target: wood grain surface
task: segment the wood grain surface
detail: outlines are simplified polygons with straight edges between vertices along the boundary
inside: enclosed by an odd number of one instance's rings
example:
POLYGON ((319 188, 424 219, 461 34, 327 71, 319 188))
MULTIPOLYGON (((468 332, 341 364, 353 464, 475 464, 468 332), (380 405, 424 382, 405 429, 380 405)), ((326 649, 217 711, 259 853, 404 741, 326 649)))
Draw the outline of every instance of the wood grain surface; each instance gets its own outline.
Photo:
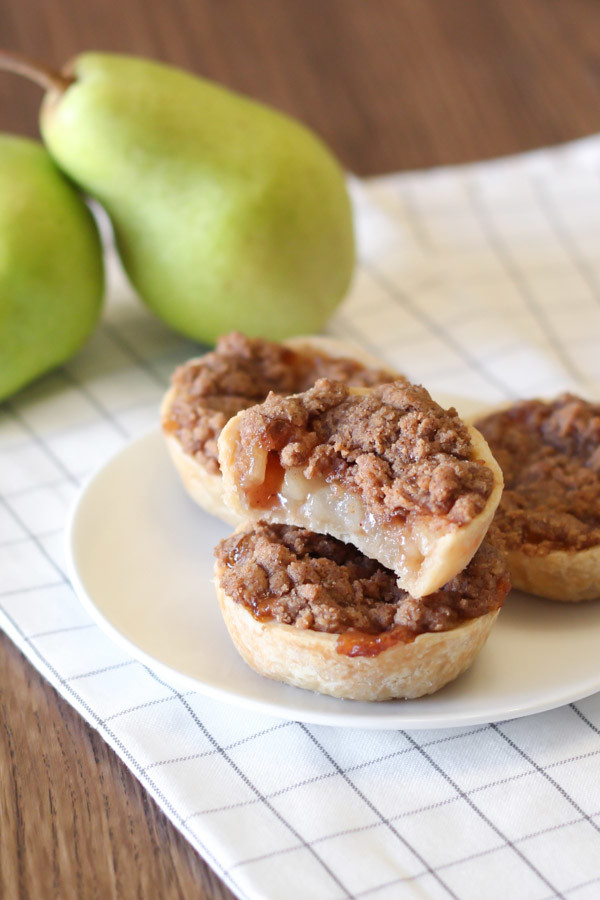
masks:
MULTIPOLYGON (((311 125, 330 143, 350 169, 362 174, 456 162, 510 153, 587 134, 600 128, 600 4, 594 0, 168 0, 84 0, 0 0, 0 42, 59 66, 85 48, 143 54, 180 65, 287 110, 311 125)), ((35 134, 40 90, 14 77, 0 78, 0 128, 35 134)))
MULTIPOLYGON (((176 63, 287 110, 307 122, 329 142, 349 169, 361 174, 453 163, 515 152, 588 134, 600 129, 600 4, 591 0, 278 0, 62 0, 0 0, 0 44, 58 66, 85 48, 130 52, 176 63)), ((0 898, 36 898, 227 898, 232 896, 184 841, 108 747, 40 677, 4 636, 0 640, 0 898)), ((40 89, 13 76, 0 73, 0 129, 35 135, 40 89)))

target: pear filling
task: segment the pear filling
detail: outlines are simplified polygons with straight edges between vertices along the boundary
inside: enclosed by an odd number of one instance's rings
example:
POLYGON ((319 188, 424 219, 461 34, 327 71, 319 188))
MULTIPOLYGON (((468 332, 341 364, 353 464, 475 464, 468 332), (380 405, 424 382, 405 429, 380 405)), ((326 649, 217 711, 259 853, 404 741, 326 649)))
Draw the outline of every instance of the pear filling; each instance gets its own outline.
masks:
POLYGON ((272 621, 299 629, 329 633, 338 636, 337 652, 350 656, 375 656, 397 641, 410 642, 420 633, 452 630, 466 620, 484 615, 500 607, 509 586, 504 557, 488 539, 466 569, 436 593, 421 599, 412 597, 397 585, 394 573, 347 544, 333 538, 298 527, 260 522, 245 527, 224 540, 215 548, 218 581, 229 597, 243 606, 260 622, 272 621))
POLYGON ((223 473, 226 502, 243 517, 298 525, 348 541, 396 572, 401 585, 418 594, 438 588, 469 562, 481 542, 499 498, 502 476, 478 434, 462 424, 455 410, 442 410, 423 389, 402 380, 368 389, 352 387, 322 378, 307 392, 285 397, 272 394, 262 403, 240 413, 226 426, 219 440, 219 459, 223 473))
POLYGON ((350 543, 360 535, 362 552, 375 556, 397 572, 398 576, 415 581, 438 536, 431 517, 411 518, 404 521, 400 540, 397 526, 379 521, 368 509, 358 493, 339 483, 329 482, 323 476, 307 479, 301 467, 284 468, 276 451, 265 451, 256 447, 250 450, 238 444, 237 449, 239 486, 246 514, 254 520, 264 519, 302 525, 316 532, 344 536, 343 540, 350 543))

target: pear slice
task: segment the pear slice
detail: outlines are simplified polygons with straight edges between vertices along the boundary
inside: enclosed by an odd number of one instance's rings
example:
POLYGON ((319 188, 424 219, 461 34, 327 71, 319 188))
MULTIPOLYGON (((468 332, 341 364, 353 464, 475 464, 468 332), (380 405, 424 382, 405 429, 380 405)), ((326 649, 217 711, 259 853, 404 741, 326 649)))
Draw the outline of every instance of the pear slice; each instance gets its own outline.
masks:
MULTIPOLYGON (((221 473, 203 459, 186 449, 177 431, 174 410, 179 394, 177 386, 173 385, 165 394, 161 407, 161 421, 168 452, 186 490, 195 502, 208 512, 233 525, 238 524, 241 520, 238 513, 226 505, 223 499, 223 483, 221 473)), ((328 360, 349 361, 357 366, 357 374, 373 373, 373 378, 378 374, 390 381, 399 377, 399 373, 382 363, 376 356, 351 343, 330 337, 320 336, 303 336, 289 339, 276 346, 286 348, 303 357, 310 359, 318 357, 321 362, 327 364, 328 360)), ((198 399, 198 414, 210 412, 209 408, 202 407, 202 398, 198 399)), ((186 365, 201 365, 204 357, 198 357, 189 361, 186 365)), ((249 406, 266 398, 266 392, 262 397, 248 400, 249 406)))
MULTIPOLYGON (((363 399, 368 398, 373 420, 393 414, 393 392, 404 391, 407 381, 370 388, 350 388, 323 381, 310 391, 279 401, 271 397, 263 404, 237 414, 225 426, 218 441, 225 502, 240 520, 272 522, 299 526, 335 537, 358 548, 361 552, 395 572, 400 586, 416 598, 435 592, 465 568, 477 550, 488 529, 502 494, 503 474, 478 430, 464 425, 452 409, 445 415, 424 389, 408 385, 415 393, 409 413, 412 425, 422 431, 429 430, 428 441, 448 442, 448 429, 455 428, 467 457, 457 469, 485 480, 485 485, 469 515, 460 515, 458 505, 466 495, 458 486, 457 503, 451 510, 441 513, 426 491, 420 503, 407 499, 403 507, 403 487, 410 493, 408 482, 429 479, 430 490, 435 476, 432 467, 454 465, 456 457, 448 453, 404 465, 399 456, 395 458, 396 476, 392 486, 401 501, 387 511, 375 502, 357 473, 356 457, 339 441, 346 417, 363 413, 359 408, 363 399), (306 460, 300 465, 287 464, 304 435, 314 443, 317 431, 331 463, 326 474, 307 473, 306 460), (338 409, 342 424, 328 431, 328 412, 336 406, 335 398, 324 412, 320 412, 318 391, 336 390, 341 398, 338 409), (310 402, 318 408, 303 433, 300 410, 310 402), (439 417, 440 431, 431 434, 432 413, 439 417), (286 407, 278 419, 277 402, 286 407), (287 428, 291 435, 289 442, 283 436, 287 428), (279 436, 274 450, 272 436, 279 436)), ((380 446, 385 437, 372 439, 380 452, 371 452, 365 445, 365 456, 380 457, 395 453, 394 444, 380 446)), ((409 457, 423 451, 422 444, 409 444, 405 448, 409 457)), ((394 438, 402 433, 404 417, 400 414, 394 438)))

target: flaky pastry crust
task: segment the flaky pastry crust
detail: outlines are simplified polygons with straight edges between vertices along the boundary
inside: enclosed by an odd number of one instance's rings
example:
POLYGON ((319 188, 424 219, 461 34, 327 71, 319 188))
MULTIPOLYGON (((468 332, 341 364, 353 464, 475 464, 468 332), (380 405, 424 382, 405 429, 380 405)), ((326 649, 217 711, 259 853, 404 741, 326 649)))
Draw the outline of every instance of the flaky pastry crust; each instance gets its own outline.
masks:
MULTIPOLYGON (((201 508, 231 525, 236 525, 241 521, 239 515, 227 506, 223 498, 223 481, 221 473, 212 473, 200 462, 184 450, 176 435, 163 430, 163 434, 170 457, 185 489, 190 496, 201 508)), ((175 394, 175 388, 170 388, 163 400, 161 407, 161 418, 163 422, 169 420, 170 410, 175 394)))
POLYGON ((577 551, 554 550, 542 556, 530 556, 518 550, 512 550, 507 553, 508 567, 513 587, 532 594, 549 599, 569 603, 596 599, 600 598, 600 546, 577 551))
POLYGON ((394 644, 375 656, 350 656, 337 652, 338 635, 298 628, 280 623, 258 621, 246 608, 226 594, 220 583, 221 570, 218 562, 215 569, 216 590, 224 621, 235 646, 246 663, 260 675, 301 688, 343 699, 370 701, 383 701, 393 699, 413 699, 435 692, 464 672, 472 663, 488 638, 500 610, 495 610, 477 618, 465 621, 450 631, 421 633, 412 642, 394 644))

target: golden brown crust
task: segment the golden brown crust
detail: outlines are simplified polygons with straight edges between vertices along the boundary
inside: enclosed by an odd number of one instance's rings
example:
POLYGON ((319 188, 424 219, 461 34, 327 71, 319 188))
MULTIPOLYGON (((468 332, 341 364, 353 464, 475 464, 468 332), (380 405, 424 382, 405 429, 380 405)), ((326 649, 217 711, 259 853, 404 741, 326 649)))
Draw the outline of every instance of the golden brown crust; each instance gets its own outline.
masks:
POLYGON ((552 551, 543 556, 530 556, 518 550, 509 551, 507 555, 509 570, 513 587, 541 597, 564 602, 576 602, 600 598, 600 547, 593 547, 584 550, 576 551, 552 551))
MULTIPOLYGON (((230 508, 223 499, 223 486, 221 473, 211 472, 207 466, 185 451, 176 435, 164 426, 171 421, 170 410, 176 395, 175 389, 171 387, 164 396, 161 406, 161 419, 166 444, 172 461, 185 489, 195 502, 206 511, 235 526, 244 519, 242 514, 230 508)), ((366 367, 386 371, 392 376, 398 376, 397 372, 381 363, 378 359, 361 348, 347 342, 335 338, 320 336, 302 336, 283 341, 283 345, 298 352, 314 352, 334 358, 347 358, 355 360, 366 367)))
POLYGON ((338 635, 301 629, 278 623, 257 621, 247 609, 227 595, 220 585, 220 569, 217 563, 215 574, 217 595, 226 626, 237 650, 249 666, 263 676, 302 688, 339 698, 367 701, 381 701, 393 699, 412 699, 433 693, 456 678, 470 666, 487 639, 500 610, 467 621, 450 631, 421 634, 409 643, 397 643, 374 656, 349 656, 337 651, 338 635))
MULTIPOLYGON (((163 434, 170 457, 185 489, 192 499, 205 511, 216 516, 231 525, 237 525, 240 521, 240 517, 226 505, 223 498, 222 474, 209 471, 207 467, 197 460, 190 454, 185 452, 176 435, 163 430, 163 434)), ((163 399, 161 410, 161 421, 169 421, 169 411, 175 391, 171 387, 163 399)))

